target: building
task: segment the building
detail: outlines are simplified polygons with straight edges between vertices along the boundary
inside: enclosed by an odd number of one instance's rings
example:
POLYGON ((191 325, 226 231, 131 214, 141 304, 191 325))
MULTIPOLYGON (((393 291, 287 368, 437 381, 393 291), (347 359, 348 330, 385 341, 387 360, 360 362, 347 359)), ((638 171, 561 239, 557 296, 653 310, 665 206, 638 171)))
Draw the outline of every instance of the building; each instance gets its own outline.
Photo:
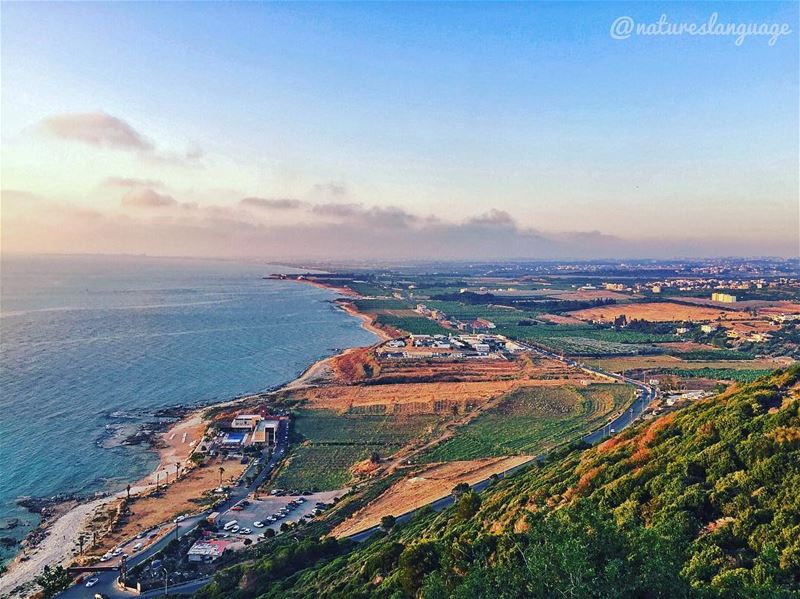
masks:
POLYGON ((734 295, 724 293, 714 292, 711 297, 711 300, 723 303, 735 303, 737 300, 736 296, 734 295))
POLYGON ((258 422, 264 418, 258 414, 241 414, 236 416, 235 416, 231 424, 231 428, 236 429, 242 429, 253 430, 258 422))
POLYGON ((492 322, 486 319, 482 318, 476 318, 472 323, 472 329, 493 329, 497 326, 492 322))
POLYGON ((603 285, 606 290, 615 291, 619 292, 625 290, 625 285, 620 283, 604 283, 603 285))
POLYGON ((252 435, 252 442, 264 444, 271 446, 275 446, 279 427, 279 420, 275 420, 261 419, 257 424, 252 435))
POLYGON ((707 324, 705 324, 701 326, 701 331, 704 333, 711 333, 717 330, 717 327, 707 324))
POLYGON ((656 294, 660 294, 662 290, 662 287, 659 285, 654 285, 651 289, 652 293, 656 294))
POLYGON ((199 540, 192 545, 187 554, 189 562, 204 562, 209 563, 214 561, 223 555, 227 548, 227 542, 222 540, 199 540))

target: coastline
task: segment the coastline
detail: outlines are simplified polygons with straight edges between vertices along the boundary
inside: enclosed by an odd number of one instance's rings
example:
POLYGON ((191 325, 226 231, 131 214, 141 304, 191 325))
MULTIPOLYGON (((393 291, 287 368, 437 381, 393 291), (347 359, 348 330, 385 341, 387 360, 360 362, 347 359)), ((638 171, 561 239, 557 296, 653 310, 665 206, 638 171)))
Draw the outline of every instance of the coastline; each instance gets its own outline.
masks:
MULTIPOLYGON (((0 576, 0 597, 26 597, 27 590, 21 590, 21 594, 11 594, 15 589, 29 587, 45 566, 65 565, 76 558, 72 553, 77 544, 77 537, 88 532, 89 520, 102 508, 127 496, 127 488, 101 497, 87 498, 65 511, 64 504, 55 505, 54 509, 63 511, 58 517, 44 520, 30 532, 27 538, 34 534, 44 536, 32 550, 22 547, 0 576)), ((176 461, 182 463, 187 460, 193 448, 199 441, 196 430, 204 431, 207 425, 203 415, 208 409, 231 406, 284 390, 292 390, 312 385, 333 370, 331 365, 334 360, 360 348, 351 347, 317 360, 292 380, 262 392, 254 393, 191 409, 165 430, 156 434, 151 441, 151 450, 158 452, 158 463, 152 471, 140 479, 130 483, 130 495, 144 495, 151 491, 161 476, 175 473, 176 461), (196 438, 190 437, 194 429, 196 438)), ((377 326, 370 315, 358 311, 355 306, 344 298, 330 300, 350 316, 360 319, 362 328, 377 336, 380 342, 393 338, 389 333, 377 326)), ((360 297, 351 290, 304 279, 291 278, 291 280, 334 291, 349 298, 360 297)), ((167 494, 174 481, 167 486, 167 494)))

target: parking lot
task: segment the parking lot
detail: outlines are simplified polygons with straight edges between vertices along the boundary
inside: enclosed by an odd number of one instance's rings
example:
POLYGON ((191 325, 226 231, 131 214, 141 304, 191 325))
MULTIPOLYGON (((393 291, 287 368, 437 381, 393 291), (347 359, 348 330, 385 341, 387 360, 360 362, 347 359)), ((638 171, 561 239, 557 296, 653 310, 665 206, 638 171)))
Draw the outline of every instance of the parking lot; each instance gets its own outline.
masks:
POLYGON ((220 516, 217 522, 220 533, 226 523, 235 520, 241 528, 248 528, 251 532, 247 534, 228 532, 227 540, 235 542, 237 538, 242 539, 249 538, 254 541, 269 528, 278 532, 282 523, 287 522, 296 523, 302 516, 309 515, 316 509, 318 502, 331 504, 334 498, 343 496, 346 490, 315 493, 303 496, 273 496, 261 495, 259 499, 248 498, 249 505, 243 507, 240 511, 230 510, 220 516), (267 521, 268 516, 277 515, 282 508, 286 508, 290 510, 288 514, 271 523, 267 521), (297 508, 289 508, 290 502, 302 500, 297 508), (259 528, 254 525, 255 522, 261 522, 265 525, 259 528))

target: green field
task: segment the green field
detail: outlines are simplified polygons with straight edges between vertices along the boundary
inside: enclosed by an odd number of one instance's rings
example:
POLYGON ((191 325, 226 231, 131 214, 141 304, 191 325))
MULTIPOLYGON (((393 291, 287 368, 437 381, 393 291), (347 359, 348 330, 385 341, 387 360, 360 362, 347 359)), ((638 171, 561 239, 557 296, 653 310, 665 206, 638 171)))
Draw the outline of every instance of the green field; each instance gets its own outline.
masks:
POLYGON ((373 450, 368 447, 353 445, 305 445, 292 450, 287 462, 270 484, 274 487, 300 491, 320 491, 340 489, 346 486, 351 477, 349 468, 354 464, 367 458, 373 450))
POLYGON ((392 327, 413 334, 426 334, 430 335, 439 334, 451 334, 452 331, 441 326, 432 320, 422 316, 417 317, 415 316, 397 316, 389 314, 378 314, 376 319, 379 324, 392 327))
POLYGON ((752 382, 763 376, 770 374, 771 370, 750 370, 726 368, 701 368, 697 369, 664 369, 665 373, 687 378, 707 378, 713 380, 730 380, 738 382, 752 382))
POLYGON ((533 387, 518 389, 510 393, 499 405, 483 414, 459 430, 454 437, 441 444, 423 456, 423 461, 430 462, 460 460, 520 454, 536 455, 559 444, 572 440, 602 425, 610 414, 620 409, 634 398, 634 388, 619 384, 595 384, 587 387, 533 387))
POLYGON ((435 416, 425 415, 404 416, 340 414, 331 410, 301 410, 295 419, 295 434, 314 444, 341 444, 375 446, 399 446, 420 435, 439 419, 435 416))
POLYGON ((391 455, 411 439, 422 435, 439 420, 435 415, 413 415, 405 416, 340 414, 331 410, 301 410, 295 417, 292 436, 302 444, 290 451, 289 456, 270 486, 293 490, 334 490, 346 486, 351 478, 350 468, 356 463, 365 459, 375 452, 384 457, 391 455))

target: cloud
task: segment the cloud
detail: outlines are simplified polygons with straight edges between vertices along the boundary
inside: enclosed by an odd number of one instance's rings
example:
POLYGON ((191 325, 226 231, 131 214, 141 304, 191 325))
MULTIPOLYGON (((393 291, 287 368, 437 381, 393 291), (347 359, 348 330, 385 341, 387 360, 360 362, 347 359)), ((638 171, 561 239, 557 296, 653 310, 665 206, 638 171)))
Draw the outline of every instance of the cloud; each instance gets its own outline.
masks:
POLYGON ((496 209, 493 209, 488 212, 476 217, 469 219, 468 223, 472 225, 492 227, 516 229, 517 227, 516 222, 508 212, 496 209))
POLYGON ((76 113, 56 115, 43 120, 40 125, 42 130, 47 134, 60 139, 85 143, 92 146, 126 150, 136 150, 146 152, 154 151, 154 145, 125 121, 102 112, 95 113, 76 113))
POLYGON ((313 195, 321 196, 341 198, 349 194, 347 188, 343 183, 329 182, 330 183, 315 184, 312 189, 313 195))
POLYGON ((148 188, 155 189, 162 189, 166 186, 163 182, 156 180, 120 177, 107 177, 101 184, 101 186, 108 187, 112 187, 128 189, 148 188))
POLYGON ((146 161, 158 164, 170 164, 180 166, 186 166, 197 163, 205 155, 201 148, 193 144, 186 150, 182 152, 167 151, 157 148, 155 144, 124 120, 101 111, 89 113, 70 113, 51 116, 41 121, 38 126, 39 130, 48 136, 67 141, 83 143, 98 148, 107 148, 116 150, 137 152, 140 158, 146 161))
POLYGON ((352 224, 359 223, 374 227, 389 228, 405 228, 420 222, 419 217, 395 206, 381 207, 368 207, 355 203, 326 203, 312 206, 312 212, 318 215, 348 222, 352 224))
POLYGON ((165 194, 160 194, 149 188, 147 189, 135 190, 123 195, 122 202, 123 207, 136 208, 161 208, 178 206, 179 203, 172 196, 165 194))
POLYGON ((239 205, 247 207, 251 207, 270 210, 295 210, 307 205, 298 199, 282 198, 270 198, 248 197, 240 200, 239 205))

